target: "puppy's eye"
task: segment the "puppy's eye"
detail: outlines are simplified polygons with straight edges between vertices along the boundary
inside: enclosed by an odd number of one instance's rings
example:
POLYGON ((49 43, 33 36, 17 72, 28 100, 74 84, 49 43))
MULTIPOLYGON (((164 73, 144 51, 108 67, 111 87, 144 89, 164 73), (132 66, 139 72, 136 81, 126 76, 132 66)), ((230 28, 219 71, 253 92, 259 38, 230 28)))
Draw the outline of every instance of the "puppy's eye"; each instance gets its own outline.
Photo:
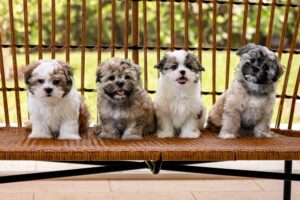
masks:
POLYGON ((53 80, 52 84, 53 82, 53 85, 58 85, 60 82, 60 80, 53 80))
POLYGON ((266 63, 264 66, 263 64, 263 68, 265 71, 269 70, 269 67, 266 63))
POLYGON ((44 82, 44 80, 42 79, 38 79, 38 83, 43 84, 44 82))
POLYGON ((244 65, 248 67, 252 66, 251 65, 251 63, 250 62, 246 62, 244 65))
POLYGON ((252 63, 255 63, 255 59, 250 59, 251 64, 252 63))
POLYGON ((109 78, 107 78, 111 81, 114 81, 115 80, 115 76, 109 76, 109 78))
POLYGON ((188 64, 185 66, 189 69, 192 69, 192 65, 188 64))
POLYGON ((253 67, 253 71, 256 72, 260 71, 259 68, 255 67, 253 67))
POLYGON ((126 75, 125 78, 127 80, 131 79, 132 78, 128 75, 126 75))
POLYGON ((178 64, 173 64, 171 67, 172 70, 176 70, 178 68, 178 64))

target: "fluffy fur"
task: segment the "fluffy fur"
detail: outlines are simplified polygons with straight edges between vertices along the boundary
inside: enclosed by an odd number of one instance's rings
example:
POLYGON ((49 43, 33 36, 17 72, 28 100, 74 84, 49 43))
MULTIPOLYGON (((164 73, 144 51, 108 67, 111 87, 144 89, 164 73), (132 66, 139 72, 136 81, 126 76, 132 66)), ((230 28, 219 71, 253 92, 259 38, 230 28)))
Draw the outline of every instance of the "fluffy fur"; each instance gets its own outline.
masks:
POLYGON ((97 81, 98 95, 97 95, 99 123, 95 131, 98 133, 100 138, 107 138, 116 139, 120 138, 125 140, 142 139, 143 136, 154 132, 156 128, 154 108, 151 100, 146 91, 143 89, 140 77, 140 71, 139 66, 132 63, 130 61, 115 57, 110 60, 103 63, 97 68, 97 81))
POLYGON ((201 101, 201 85, 199 77, 199 72, 204 70, 194 55, 185 51, 181 50, 180 51, 168 52, 160 62, 160 63, 155 66, 160 72, 160 76, 158 82, 158 90, 154 102, 158 128, 156 133, 158 137, 162 138, 178 136, 184 138, 195 138, 199 137, 201 133, 200 130, 203 129, 205 121, 205 108, 201 101))
POLYGON ((210 111, 208 119, 208 128, 220 130, 219 137, 224 138, 235 138, 245 133, 245 134, 254 133, 255 137, 271 137, 275 135, 270 129, 271 118, 275 101, 275 87, 277 81, 283 73, 283 67, 280 63, 276 55, 265 47, 251 43, 237 50, 237 53, 240 57, 240 61, 235 74, 235 78, 230 87, 217 101, 210 111))
POLYGON ((28 92, 28 105, 32 131, 28 138, 53 138, 75 140, 81 139, 80 134, 86 134, 88 127, 89 113, 80 95, 73 84, 73 79, 72 81, 73 73, 72 68, 64 62, 53 60, 41 60, 32 63, 24 70, 24 77, 28 92))

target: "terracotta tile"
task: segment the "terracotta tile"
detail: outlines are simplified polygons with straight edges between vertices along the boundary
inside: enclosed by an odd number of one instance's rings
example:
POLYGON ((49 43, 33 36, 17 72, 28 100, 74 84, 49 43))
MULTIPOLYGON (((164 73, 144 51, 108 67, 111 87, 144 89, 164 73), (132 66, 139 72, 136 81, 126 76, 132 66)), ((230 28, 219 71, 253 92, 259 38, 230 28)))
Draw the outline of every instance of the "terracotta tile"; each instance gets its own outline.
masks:
POLYGON ((109 189, 108 181, 29 181, 31 182, 26 182, 14 183, 4 184, 0 185, 0 193, 16 193, 37 192, 35 191, 43 192, 56 191, 61 192, 59 191, 68 192, 110 192, 110 187, 109 189))
POLYGON ((127 181, 109 181, 111 188, 113 192, 136 191, 155 191, 159 192, 172 191, 176 191, 180 192, 185 191, 260 191, 261 189, 251 180, 210 180, 163 180, 158 181, 150 180, 145 180, 127 181))
POLYGON ((11 193, 13 194, 4 193, 0 193, 0 200, 33 200, 34 196, 34 194, 32 193, 25 193, 19 194, 11 193))
POLYGON ((278 192, 193 192, 193 194, 196 198, 198 200, 204 200, 202 199, 209 200, 220 200, 218 199, 227 200, 282 200, 282 193, 278 192))
POLYGON ((59 193, 56 192, 52 193, 42 192, 44 193, 35 193, 35 200, 54 200, 52 199, 59 200, 97 200, 101 199, 118 200, 151 200, 167 200, 165 199, 172 200, 194 200, 194 198, 192 194, 187 192, 179 193, 169 193, 171 192, 163 193, 159 192, 159 193, 150 192, 150 193, 145 192, 147 193, 140 191, 142 192, 137 192, 131 193, 133 192, 125 193, 112 193, 114 192, 108 193, 67 193, 63 192, 59 193))
MULTIPOLYGON (((283 191, 283 181, 278 180, 274 180, 258 179, 253 180, 265 191, 283 191)), ((293 192, 300 191, 300 182, 295 181, 293 182, 292 183, 292 190, 293 192)))

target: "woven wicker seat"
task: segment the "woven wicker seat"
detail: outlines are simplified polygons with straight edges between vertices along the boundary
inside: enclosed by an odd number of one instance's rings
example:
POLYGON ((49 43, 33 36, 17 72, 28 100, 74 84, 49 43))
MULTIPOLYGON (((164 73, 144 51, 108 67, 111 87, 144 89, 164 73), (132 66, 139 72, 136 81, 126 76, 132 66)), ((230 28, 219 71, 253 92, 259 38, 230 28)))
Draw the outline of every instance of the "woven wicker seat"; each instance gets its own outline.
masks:
MULTIPOLYGON (((18 128, 4 128, 0 130, 0 159, 5 160, 43 160, 66 161, 101 161, 124 160, 159 160, 161 156, 163 160, 177 161, 216 160, 300 160, 300 137, 294 137, 282 136, 274 138, 259 139, 253 138, 245 138, 229 140, 219 139, 216 133, 205 131, 199 139, 186 139, 174 138, 168 139, 148 138, 144 140, 134 141, 110 140, 100 140, 91 133, 85 138, 79 141, 68 141, 41 139, 27 139, 28 131, 18 128)), ((300 133, 294 132, 295 136, 300 133)))

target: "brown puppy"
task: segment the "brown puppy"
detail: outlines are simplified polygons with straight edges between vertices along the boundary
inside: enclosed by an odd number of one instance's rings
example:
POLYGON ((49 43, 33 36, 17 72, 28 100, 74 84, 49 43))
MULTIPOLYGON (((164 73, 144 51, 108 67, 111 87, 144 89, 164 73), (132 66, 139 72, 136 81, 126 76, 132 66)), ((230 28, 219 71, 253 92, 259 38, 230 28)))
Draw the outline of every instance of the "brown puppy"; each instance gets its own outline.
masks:
POLYGON ((103 63, 97 68, 97 84, 98 92, 97 97, 99 122, 98 129, 96 131, 99 135, 100 138, 110 138, 114 139, 121 138, 125 140, 136 139, 142 139, 143 135, 152 133, 156 130, 155 117, 153 104, 147 93, 142 87, 140 76, 140 71, 139 66, 132 63, 130 61, 115 57, 110 60, 103 63))
POLYGON ((283 67, 275 54, 264 46, 256 45, 251 43, 237 50, 237 53, 240 57, 240 62, 236 70, 235 78, 230 88, 225 92, 221 96, 210 111, 208 119, 207 128, 212 128, 220 130, 219 137, 224 138, 234 138, 239 136, 238 132, 253 130, 255 137, 271 137, 275 135, 270 129, 270 126, 275 99, 275 87, 277 81, 283 73, 283 67))

